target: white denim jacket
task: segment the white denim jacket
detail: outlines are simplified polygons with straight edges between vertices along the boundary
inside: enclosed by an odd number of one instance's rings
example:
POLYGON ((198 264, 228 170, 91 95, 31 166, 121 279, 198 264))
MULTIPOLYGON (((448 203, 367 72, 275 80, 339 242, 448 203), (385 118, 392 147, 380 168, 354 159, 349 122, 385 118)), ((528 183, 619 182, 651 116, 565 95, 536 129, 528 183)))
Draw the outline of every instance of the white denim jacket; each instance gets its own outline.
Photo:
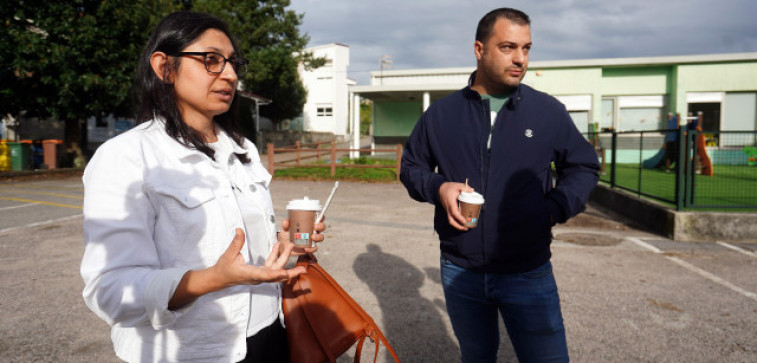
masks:
POLYGON ((179 310, 167 310, 168 302, 185 272, 214 265, 233 239, 235 228, 244 228, 243 218, 232 189, 254 191, 247 200, 255 200, 259 206, 260 222, 244 231, 248 238, 242 254, 247 262, 251 258, 249 249, 251 233, 272 243, 275 239, 274 213, 268 188, 272 176, 262 166, 255 146, 246 139, 244 149, 234 144, 234 153, 246 153, 252 162, 243 165, 232 153, 228 173, 201 152, 187 148, 168 136, 160 119, 140 125, 104 143, 97 151, 84 172, 84 231, 85 249, 81 266, 81 274, 85 283, 83 294, 87 306, 112 327, 111 337, 118 357, 130 362, 161 362, 188 361, 237 362, 246 356, 246 337, 262 327, 248 327, 248 322, 266 320, 270 325, 280 314, 280 292, 277 284, 232 287, 205 295, 179 310), (250 316, 261 302, 273 306, 274 316, 250 316))

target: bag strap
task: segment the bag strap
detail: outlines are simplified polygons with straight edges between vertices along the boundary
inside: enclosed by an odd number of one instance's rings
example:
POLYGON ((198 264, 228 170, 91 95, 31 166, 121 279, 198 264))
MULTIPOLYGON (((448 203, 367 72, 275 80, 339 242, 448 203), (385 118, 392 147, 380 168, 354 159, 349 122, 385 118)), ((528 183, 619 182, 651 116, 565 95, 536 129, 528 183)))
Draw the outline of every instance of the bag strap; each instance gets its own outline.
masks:
MULTIPOLYGON (((356 351, 354 359, 354 363, 359 363, 361 358, 363 344, 366 337, 365 335, 362 335, 359 340, 357 344, 356 351)), ((374 362, 375 363, 375 359, 374 362)))
POLYGON ((375 331, 371 332, 371 338, 372 340, 375 344, 374 363, 378 362, 377 361, 380 345, 380 340, 376 337, 378 328, 376 328, 377 330, 373 330, 375 331))
POLYGON ((372 326, 372 331, 366 335, 362 335, 357 344, 356 351, 354 359, 354 363, 360 363, 361 358, 362 354, 362 349, 364 341, 367 335, 371 341, 375 343, 374 361, 372 362, 376 363, 377 361, 381 343, 383 343, 387 350, 391 355, 396 363, 400 362, 396 354, 391 346, 383 335, 380 329, 376 326, 372 326))
POLYGON ((398 357, 392 346, 391 346, 386 338, 383 334, 381 330, 376 326, 373 327, 375 328, 374 332, 376 336, 375 338, 376 346, 376 355, 374 359, 374 363, 376 362, 378 354, 379 346, 379 342, 382 342, 396 363, 400 362, 398 357))
POLYGON ((396 353, 393 348, 389 343, 386 338, 381 331, 377 331, 379 332, 379 337, 383 342, 387 350, 391 355, 395 361, 397 363, 401 362, 400 361, 396 353))

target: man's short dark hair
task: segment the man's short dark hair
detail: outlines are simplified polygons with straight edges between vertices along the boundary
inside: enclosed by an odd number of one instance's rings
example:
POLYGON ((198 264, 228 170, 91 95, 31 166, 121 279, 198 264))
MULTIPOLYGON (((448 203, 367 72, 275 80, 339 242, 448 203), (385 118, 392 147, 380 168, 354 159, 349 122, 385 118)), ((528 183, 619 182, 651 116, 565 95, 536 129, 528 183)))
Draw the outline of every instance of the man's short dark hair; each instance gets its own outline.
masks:
POLYGON ((522 26, 530 26, 530 17, 522 11, 510 8, 499 8, 489 12, 479 21, 476 33, 476 41, 479 41, 483 43, 490 37, 493 27, 496 21, 501 18, 507 19, 515 24, 522 26))

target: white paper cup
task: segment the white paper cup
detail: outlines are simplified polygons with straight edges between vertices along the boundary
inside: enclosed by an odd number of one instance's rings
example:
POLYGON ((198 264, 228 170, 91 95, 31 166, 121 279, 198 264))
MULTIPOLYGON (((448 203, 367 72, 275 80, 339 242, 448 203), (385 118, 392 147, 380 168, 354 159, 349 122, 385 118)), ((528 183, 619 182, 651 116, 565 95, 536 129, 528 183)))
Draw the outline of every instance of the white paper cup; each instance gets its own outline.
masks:
POLYGON ((299 245, 312 246, 312 235, 317 212, 321 210, 321 208, 319 200, 312 200, 305 196, 304 199, 296 199, 292 200, 288 203, 286 208, 288 212, 289 224, 289 236, 290 242, 299 245))
POLYGON ((459 208, 466 220, 465 227, 472 228, 476 228, 479 217, 481 207, 484 203, 484 199, 482 195, 474 191, 475 192, 461 192, 458 198, 459 204, 459 208))

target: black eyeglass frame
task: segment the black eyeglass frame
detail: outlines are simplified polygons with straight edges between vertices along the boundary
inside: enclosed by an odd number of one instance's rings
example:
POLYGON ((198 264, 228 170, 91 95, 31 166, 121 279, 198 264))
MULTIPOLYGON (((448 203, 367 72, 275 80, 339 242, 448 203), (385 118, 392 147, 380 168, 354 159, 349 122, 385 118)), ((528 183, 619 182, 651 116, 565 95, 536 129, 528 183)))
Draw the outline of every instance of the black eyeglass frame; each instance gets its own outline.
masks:
POLYGON ((172 55, 173 56, 181 56, 188 55, 203 56, 203 63, 205 66, 207 72, 213 74, 218 74, 222 73, 225 69, 226 64, 230 61, 232 62, 232 66, 237 76, 243 76, 247 71, 248 60, 235 56, 228 58, 217 52, 213 51, 206 52, 179 52, 172 55), (210 70, 208 62, 208 54, 213 54, 219 56, 223 61, 220 71, 215 72, 210 70))

